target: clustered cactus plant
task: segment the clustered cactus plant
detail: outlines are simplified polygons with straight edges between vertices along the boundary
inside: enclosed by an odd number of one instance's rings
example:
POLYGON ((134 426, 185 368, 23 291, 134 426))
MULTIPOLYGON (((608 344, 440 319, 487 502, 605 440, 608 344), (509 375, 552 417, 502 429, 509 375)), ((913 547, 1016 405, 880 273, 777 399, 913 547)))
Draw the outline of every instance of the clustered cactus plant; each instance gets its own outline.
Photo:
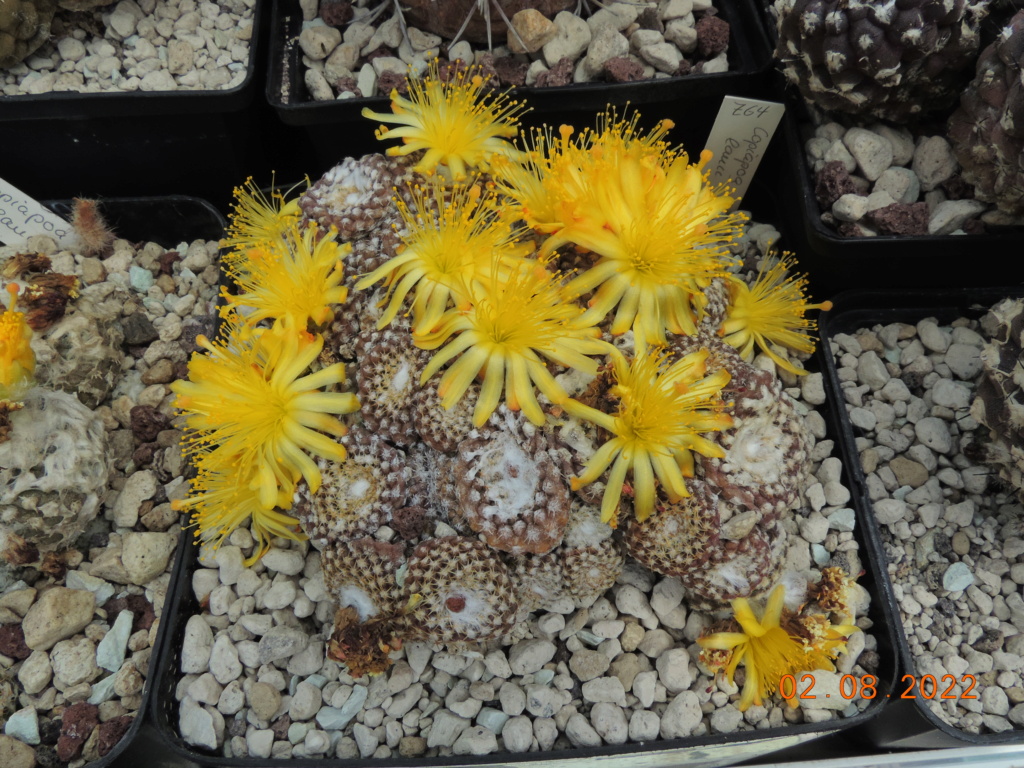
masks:
MULTIPOLYGON (((405 146, 339 164, 303 194, 296 205, 279 199, 260 207, 254 195, 243 192, 226 262, 241 291, 228 298, 225 340, 209 343, 189 363, 193 381, 174 383, 201 472, 181 508, 192 509, 200 538, 216 544, 249 513, 263 550, 272 535, 307 538, 321 553, 325 582, 338 604, 327 652, 356 675, 383 671, 391 651, 407 640, 460 644, 512 637, 533 609, 588 606, 617 580, 626 552, 657 572, 680 577, 693 604, 727 608, 732 600, 766 596, 777 583, 787 545, 783 518, 794 515, 811 439, 775 372, 752 365, 756 349, 789 374, 803 373, 790 356, 813 351, 804 280, 785 276, 786 259, 745 283, 730 247, 741 234, 746 214, 732 213, 730 191, 709 185, 706 153, 696 162, 664 140, 669 120, 647 134, 609 111, 594 130, 546 129, 514 146, 517 106, 484 91, 474 69, 442 82, 435 68, 404 97, 394 96, 394 114, 365 113, 400 127, 380 129, 380 139, 401 138, 405 146), (316 310, 292 317, 299 296, 314 295, 316 310), (323 258, 297 259, 294 250, 319 242, 323 258), (271 391, 279 378, 291 395, 271 391)), ((780 674, 830 666, 854 627, 829 609, 813 608, 823 631, 798 633, 784 646, 750 641, 766 665, 751 674, 743 709, 772 692, 780 674)), ((747 621, 754 636, 803 622, 775 597, 761 625, 747 621)), ((715 645, 724 672, 748 650, 715 645)), ((733 606, 742 625, 751 609, 740 601, 733 606)))

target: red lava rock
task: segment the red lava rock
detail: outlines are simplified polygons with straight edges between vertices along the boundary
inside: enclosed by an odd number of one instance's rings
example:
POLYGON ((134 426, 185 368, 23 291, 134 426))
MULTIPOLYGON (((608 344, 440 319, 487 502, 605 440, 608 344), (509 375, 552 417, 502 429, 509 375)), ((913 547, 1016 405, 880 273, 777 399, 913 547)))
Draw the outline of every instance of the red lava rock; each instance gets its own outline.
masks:
POLYGON ((137 468, 148 466, 152 461, 157 450, 159 450, 159 445, 154 442, 140 444, 134 451, 131 458, 137 468))
POLYGON ((494 59, 493 66, 501 85, 505 87, 518 87, 526 85, 525 84, 528 67, 527 62, 519 61, 509 56, 494 59))
POLYGON ((218 328, 218 319, 216 315, 200 315, 189 318, 182 323, 182 331, 178 341, 184 351, 188 353, 199 350, 195 342, 200 334, 212 339, 216 336, 218 328))
POLYGON ((133 715, 122 715, 99 725, 97 750, 100 757, 102 757, 109 753, 119 742, 130 727, 134 719, 133 715))
POLYGON ((697 51, 702 58, 713 58, 727 49, 730 37, 730 26, 728 22, 716 16, 706 15, 697 21, 695 26, 697 33, 697 51))
POLYGON ((820 206, 825 210, 829 210, 835 201, 845 194, 856 194, 857 190, 846 169, 841 161, 833 161, 825 164, 817 174, 815 181, 815 195, 820 206))
POLYGON ((23 630, 21 624, 7 624, 5 625, 0 625, 0 654, 10 657, 17 660, 23 660, 29 657, 32 652, 25 643, 23 630))
POLYGON ((271 722, 270 728, 274 733, 276 739, 283 740, 287 738, 288 731, 291 724, 290 715, 284 714, 272 723, 271 722))
POLYGON ((159 270, 160 274, 173 275, 173 264, 181 260, 182 257, 178 251, 166 251, 158 258, 159 270))
POLYGON ((682 58, 679 66, 674 74, 676 76, 685 76, 691 73, 693 66, 690 61, 685 58, 682 58))
POLYGON ((555 87, 568 85, 572 83, 574 64, 571 58, 567 57, 563 57, 560 61, 546 72, 542 72, 538 75, 536 83, 537 87, 555 87))
POLYGON ((152 406, 144 405, 136 405, 130 411, 131 428, 136 444, 155 442, 159 433, 164 430, 172 427, 169 419, 152 406))
POLYGON ((882 234, 899 235, 928 235, 928 229, 929 213, 927 203, 921 202, 911 204, 895 203, 870 212, 865 217, 869 224, 882 234))
POLYGON ((347 0, 321 0, 320 5, 319 14, 324 23, 330 26, 342 26, 348 23, 353 17, 352 3, 347 0))
POLYGON ((155 621, 155 612, 153 606, 143 595, 131 594, 124 597, 117 597, 109 599, 102 607, 113 621, 122 610, 129 610, 133 613, 132 633, 142 630, 149 630, 155 621))
POLYGON ((606 61, 602 69, 602 73, 609 82, 621 83, 626 82, 633 82, 644 79, 644 69, 641 64, 625 57, 614 57, 606 61))
POLYGON ((383 71, 378 79, 378 91, 382 94, 390 95, 393 89, 403 96, 408 96, 408 81, 406 76, 390 71, 383 71))
POLYGON ((426 530, 427 518, 427 512, 423 507, 415 506, 407 506, 395 511, 392 516, 391 526, 404 540, 415 540, 426 530))
POLYGON ((78 702, 66 708, 62 716, 61 734, 57 742, 56 750, 58 758, 68 763, 80 755, 83 745, 99 722, 97 706, 84 702, 78 702))
POLYGON ((360 97, 364 96, 358 87, 357 82, 354 78, 348 77, 338 78, 335 84, 335 88, 339 93, 346 92, 351 92, 360 97))
POLYGON ((391 57, 396 55, 394 50, 384 45, 380 45, 375 49, 364 55, 364 60, 371 63, 374 59, 382 57, 391 57))

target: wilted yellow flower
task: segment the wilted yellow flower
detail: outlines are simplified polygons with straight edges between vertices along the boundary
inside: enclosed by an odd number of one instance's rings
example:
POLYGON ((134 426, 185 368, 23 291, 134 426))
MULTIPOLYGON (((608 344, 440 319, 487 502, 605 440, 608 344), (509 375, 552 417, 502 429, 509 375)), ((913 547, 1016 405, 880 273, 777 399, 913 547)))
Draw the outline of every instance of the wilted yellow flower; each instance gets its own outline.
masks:
MULTIPOLYGON (((741 629, 733 632, 717 632, 697 639, 702 649, 702 659, 706 653, 714 657, 725 651, 728 655, 723 667, 730 684, 739 663, 745 665, 746 677, 738 707, 739 711, 745 711, 752 705, 760 705, 778 689, 782 677, 820 669, 835 670, 832 662, 845 648, 845 638, 858 628, 851 626, 832 626, 824 616, 803 618, 810 619, 802 624, 803 628, 817 627, 817 631, 804 638, 789 632, 783 625, 785 590, 780 583, 770 593, 762 616, 758 619, 746 598, 738 598, 731 601, 735 620, 741 629)), ((788 699, 789 706, 797 706, 797 697, 788 699)))

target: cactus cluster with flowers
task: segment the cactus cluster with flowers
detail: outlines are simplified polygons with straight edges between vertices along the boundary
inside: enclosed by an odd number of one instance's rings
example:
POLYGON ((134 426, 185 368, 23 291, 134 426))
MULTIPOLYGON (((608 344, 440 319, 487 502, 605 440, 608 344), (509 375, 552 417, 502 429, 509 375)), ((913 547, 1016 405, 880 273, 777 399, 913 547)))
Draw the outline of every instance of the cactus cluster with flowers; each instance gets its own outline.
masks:
MULTIPOLYGON (((788 256, 770 262, 748 283, 733 252, 746 221, 729 189, 710 186, 705 153, 696 162, 667 140, 670 120, 644 133, 636 117, 604 113, 592 129, 543 129, 515 140, 521 106, 486 91, 471 69, 442 78, 434 68, 403 97, 393 93, 393 115, 365 114, 400 127, 380 129, 379 138, 403 140, 386 153, 344 160, 292 202, 243 189, 224 261, 238 291, 225 291, 221 340, 205 341, 190 365, 190 380, 174 384, 200 474, 180 507, 192 511, 200 539, 215 545, 248 517, 264 552, 274 536, 307 537, 321 553, 326 584, 338 606, 327 652, 357 675, 382 671, 406 639, 459 644, 513 637, 531 610, 588 606, 616 582, 627 554, 654 571, 679 578, 694 605, 716 606, 766 595, 776 584, 786 544, 781 520, 797 508, 810 438, 773 368, 800 375, 799 358, 813 350, 811 305, 788 256), (725 522, 745 515, 744 530, 725 522)), ((820 638, 801 641, 808 669, 830 665, 848 628, 830 625, 820 638)), ((775 591, 759 624, 746 603, 735 603, 739 624, 750 633, 781 633, 775 591)), ((729 675, 758 645, 731 636, 708 639, 729 675)), ((800 665, 787 644, 785 669, 800 665)))

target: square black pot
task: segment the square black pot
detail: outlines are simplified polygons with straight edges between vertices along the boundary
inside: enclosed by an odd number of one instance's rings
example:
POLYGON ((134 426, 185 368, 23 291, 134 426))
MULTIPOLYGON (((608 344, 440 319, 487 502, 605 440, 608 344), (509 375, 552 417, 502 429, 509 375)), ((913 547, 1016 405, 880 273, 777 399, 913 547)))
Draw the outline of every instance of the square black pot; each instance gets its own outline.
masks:
POLYGON ((947 323, 959 317, 978 318, 1001 299, 1023 295, 1024 290, 1018 286, 1003 288, 971 288, 909 291, 857 290, 844 293, 836 298, 832 310, 823 313, 819 321, 827 389, 831 400, 838 404, 839 436, 847 461, 846 466, 854 499, 863 515, 863 531, 876 563, 881 564, 878 586, 887 615, 886 620, 895 631, 900 674, 886 717, 872 720, 865 729, 868 738, 879 747, 920 749, 977 745, 1024 744, 1024 730, 1017 729, 1000 733, 974 734, 955 728, 932 712, 922 696, 921 682, 887 569, 879 525, 875 518, 855 440, 858 431, 851 422, 845 405, 835 360, 830 351, 830 341, 834 336, 881 324, 900 322, 912 324, 930 316, 947 323), (918 686, 912 698, 906 694, 918 686))

